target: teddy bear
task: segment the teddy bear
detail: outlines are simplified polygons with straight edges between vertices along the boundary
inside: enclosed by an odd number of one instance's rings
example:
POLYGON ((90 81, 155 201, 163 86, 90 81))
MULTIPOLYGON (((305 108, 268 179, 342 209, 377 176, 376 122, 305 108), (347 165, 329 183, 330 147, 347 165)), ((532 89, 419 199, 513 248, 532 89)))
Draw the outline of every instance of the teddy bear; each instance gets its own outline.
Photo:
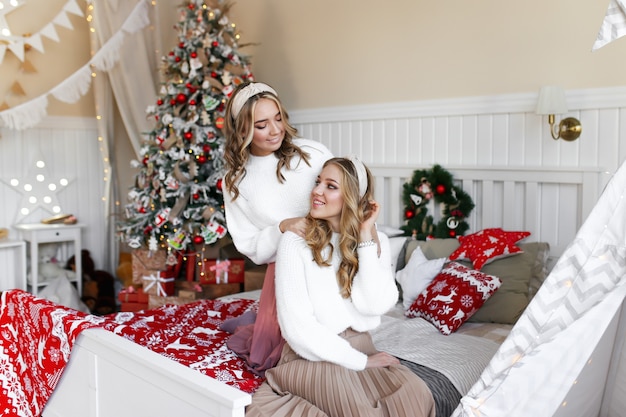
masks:
POLYGON ((58 277, 65 277, 71 280, 75 277, 74 273, 63 268, 56 258, 58 247, 58 243, 44 243, 39 245, 38 250, 38 282, 48 282, 58 277))
MULTIPOLYGON (((84 249, 81 252, 81 259, 83 275, 83 293, 81 299, 88 307, 92 314, 103 315, 109 314, 115 312, 116 308, 115 288, 114 290, 115 278, 109 273, 102 270, 96 270, 94 260, 92 259, 88 250, 84 249)), ((71 256, 68 260, 65 267, 72 272, 75 270, 75 256, 71 256)))

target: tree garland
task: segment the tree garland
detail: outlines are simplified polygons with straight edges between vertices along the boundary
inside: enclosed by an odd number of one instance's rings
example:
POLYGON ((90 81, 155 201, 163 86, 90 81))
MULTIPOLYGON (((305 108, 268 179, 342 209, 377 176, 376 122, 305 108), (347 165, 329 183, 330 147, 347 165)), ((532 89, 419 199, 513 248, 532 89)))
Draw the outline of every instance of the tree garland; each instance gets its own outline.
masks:
POLYGON ((421 240, 436 238, 454 238, 464 234, 470 227, 465 220, 469 215, 475 206, 470 196, 464 191, 453 183, 453 176, 439 165, 434 165, 431 170, 414 170, 412 180, 403 185, 403 202, 405 207, 404 214, 406 224, 401 227, 407 236, 412 236, 416 239, 421 240), (441 219, 434 225, 433 215, 428 215, 427 204, 432 200, 441 206, 441 219))

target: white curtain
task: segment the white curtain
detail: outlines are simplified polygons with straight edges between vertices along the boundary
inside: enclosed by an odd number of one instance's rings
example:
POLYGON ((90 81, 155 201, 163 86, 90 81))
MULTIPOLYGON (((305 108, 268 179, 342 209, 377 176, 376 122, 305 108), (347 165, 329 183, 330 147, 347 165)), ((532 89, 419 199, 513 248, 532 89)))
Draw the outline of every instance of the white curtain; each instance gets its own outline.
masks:
POLYGON ((98 73, 94 85, 97 114, 99 118, 99 135, 108 175, 106 196, 108 204, 105 217, 106 228, 108 235, 103 237, 109 246, 105 255, 105 270, 115 271, 118 261, 118 242, 115 236, 117 216, 120 209, 115 205, 115 201, 121 201, 117 184, 113 147, 115 142, 114 131, 115 105, 117 107, 127 134, 137 155, 144 135, 151 129, 151 123, 146 117, 145 110, 148 105, 155 102, 159 82, 160 34, 156 17, 158 13, 158 3, 145 0, 109 0, 93 2, 92 20, 92 52, 103 54, 98 61, 101 65, 110 66, 107 71, 98 73), (111 45, 123 44, 118 48, 112 47, 110 54, 100 48, 107 43, 111 45), (145 8, 145 13, 130 13, 138 8, 145 8), (126 19, 132 14, 136 16, 136 21, 126 19), (145 27, 137 32, 132 28, 145 27), (150 21, 146 27, 145 18, 150 21))
MULTIPOLYGON (((596 205, 570 245, 561 257, 539 291, 481 376, 479 380, 462 400, 453 416, 480 416, 484 417, 511 416, 597 415, 599 405, 587 415, 564 400, 572 387, 584 384, 587 397, 602 397, 606 377, 599 380, 589 380, 579 377, 586 367, 600 366, 604 358, 596 357, 603 349, 595 350, 622 305, 626 291, 626 163, 624 163, 607 186, 596 205)), ((607 363, 603 373, 609 372, 607 363)))

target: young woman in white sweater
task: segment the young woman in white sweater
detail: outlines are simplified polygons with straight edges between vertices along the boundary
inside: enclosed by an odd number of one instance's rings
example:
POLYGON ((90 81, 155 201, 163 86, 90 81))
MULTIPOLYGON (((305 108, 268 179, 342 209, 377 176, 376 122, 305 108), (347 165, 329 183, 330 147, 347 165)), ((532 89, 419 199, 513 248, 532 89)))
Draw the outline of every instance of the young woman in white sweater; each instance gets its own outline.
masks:
POLYGON ((251 370, 261 375, 279 359, 284 341, 281 336, 276 317, 274 290, 274 264, 277 248, 281 235, 288 231, 298 234, 304 234, 305 221, 304 217, 308 211, 308 196, 324 162, 332 156, 329 150, 319 142, 296 137, 297 131, 289 122, 287 113, 273 88, 266 84, 254 82, 241 84, 233 93, 227 105, 224 131, 226 138, 225 152, 226 170, 223 183, 225 210, 227 226, 237 250, 259 265, 268 264, 257 317, 255 323, 238 327, 228 341, 228 346, 246 361, 251 370))
POLYGON ((277 252, 276 271, 276 297, 279 323, 286 342, 278 365, 266 372, 266 381, 255 394, 246 412, 246 416, 390 416, 433 417, 435 409, 431 392, 422 380, 390 354, 375 351, 369 332, 380 324, 382 315, 396 303, 398 296, 391 265, 389 243, 385 234, 376 234, 375 223, 381 207, 373 199, 372 179, 369 171, 358 159, 334 158, 326 162, 311 193, 305 237, 289 232, 283 235, 277 252))

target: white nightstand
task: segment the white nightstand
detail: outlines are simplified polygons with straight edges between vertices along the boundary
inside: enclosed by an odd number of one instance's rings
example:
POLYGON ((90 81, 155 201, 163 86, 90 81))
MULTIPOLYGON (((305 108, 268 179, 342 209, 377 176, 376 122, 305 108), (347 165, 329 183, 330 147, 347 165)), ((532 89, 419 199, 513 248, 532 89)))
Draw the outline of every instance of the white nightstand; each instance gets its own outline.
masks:
POLYGON ((26 243, 22 240, 7 239, 3 240, 0 240, 0 249, 3 252, 7 252, 10 250, 15 253, 11 254, 7 253, 5 259, 3 256, 3 262, 11 262, 12 268, 9 266, 9 275, 5 277, 4 276, 0 282, 0 291, 2 291, 16 288, 24 290, 27 290, 26 243))
POLYGON ((76 284, 78 294, 82 296, 82 281, 81 232, 84 225, 80 224, 67 225, 63 224, 48 224, 35 223, 31 224, 17 224, 13 226, 20 234, 20 238, 27 242, 29 250, 28 263, 30 267, 30 281, 28 285, 34 295, 37 295, 39 289, 48 284, 44 282, 39 282, 38 264, 39 256, 38 245, 44 243, 65 243, 62 248, 62 257, 61 261, 64 263, 73 255, 75 255, 75 276, 73 280, 76 284), (70 242, 73 247, 73 251, 69 251, 70 242))

